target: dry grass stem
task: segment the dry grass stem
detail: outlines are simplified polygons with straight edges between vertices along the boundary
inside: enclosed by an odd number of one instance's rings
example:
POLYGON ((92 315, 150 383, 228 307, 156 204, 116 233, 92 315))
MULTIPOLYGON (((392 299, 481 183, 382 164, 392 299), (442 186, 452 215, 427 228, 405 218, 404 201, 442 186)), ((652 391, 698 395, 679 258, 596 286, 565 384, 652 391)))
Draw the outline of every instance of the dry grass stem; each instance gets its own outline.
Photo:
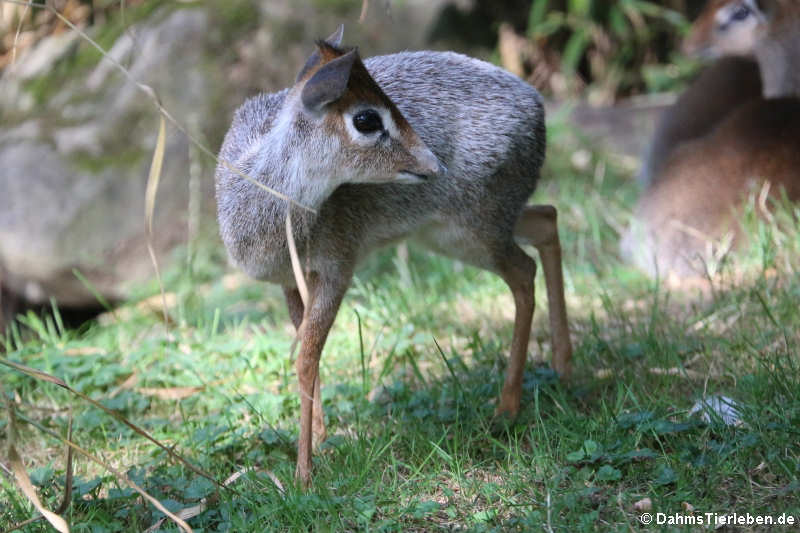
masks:
POLYGON ((172 449, 163 444, 150 435, 148 432, 140 428, 115 411, 107 407, 83 393, 74 389, 68 385, 61 379, 41 371, 10 361, 4 358, 0 357, 0 364, 10 367, 30 377, 57 385, 63 388, 87 402, 102 410, 141 436, 145 438, 166 452, 169 456, 178 461, 195 473, 208 479, 218 486, 222 486, 214 477, 194 465, 172 449))
POLYGON ((31 420, 21 417, 21 419, 62 442, 88 459, 104 468, 112 474, 120 481, 138 493, 146 500, 172 520, 177 525, 187 533, 193 533, 192 528, 182 519, 168 510, 163 504, 132 481, 126 475, 82 448, 69 439, 62 437, 37 423, 31 420))
POLYGON ((263 184, 247 174, 236 168, 227 161, 219 159, 216 154, 204 145, 194 136, 176 119, 172 115, 161 103, 155 91, 149 86, 139 81, 119 62, 109 55, 107 51, 87 34, 61 14, 52 6, 45 4, 20 0, 0 0, 9 3, 29 6, 50 11, 67 26, 101 53, 104 58, 109 61, 132 83, 141 91, 150 97, 159 113, 184 135, 194 145, 216 162, 223 165, 232 172, 269 193, 293 205, 315 214, 314 209, 299 203, 285 195, 263 184))

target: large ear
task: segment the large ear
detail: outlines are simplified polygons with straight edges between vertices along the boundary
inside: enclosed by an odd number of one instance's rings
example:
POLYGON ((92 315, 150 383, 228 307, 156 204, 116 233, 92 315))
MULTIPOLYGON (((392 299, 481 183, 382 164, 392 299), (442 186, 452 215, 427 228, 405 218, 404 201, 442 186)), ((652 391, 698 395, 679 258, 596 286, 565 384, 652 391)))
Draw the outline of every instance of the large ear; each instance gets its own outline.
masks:
POLYGON ((339 99, 346 90, 352 68, 357 57, 357 51, 354 49, 320 67, 306 83, 302 91, 301 98, 304 105, 307 109, 318 111, 325 105, 339 99))
MULTIPOLYGON (((297 83, 307 75, 307 73, 321 61, 321 56, 317 48, 309 57, 303 67, 298 74, 295 83, 297 83)), ((344 24, 340 24, 336 31, 327 38, 326 37, 325 42, 334 47, 338 48, 341 44, 343 36, 344 24)))

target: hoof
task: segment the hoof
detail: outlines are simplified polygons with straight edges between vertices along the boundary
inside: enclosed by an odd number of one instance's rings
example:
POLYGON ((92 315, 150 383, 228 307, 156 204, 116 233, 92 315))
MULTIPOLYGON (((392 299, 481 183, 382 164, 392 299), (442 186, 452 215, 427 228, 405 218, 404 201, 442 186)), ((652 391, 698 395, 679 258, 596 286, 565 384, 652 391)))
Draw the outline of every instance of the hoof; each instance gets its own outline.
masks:
POLYGON ((567 380, 571 377, 572 371, 572 365, 569 363, 559 363, 554 361, 551 365, 551 367, 558 375, 560 380, 567 380))
POLYGON ((506 398, 501 398, 500 402, 496 408, 494 413, 495 417, 500 417, 504 418, 511 419, 515 418, 518 414, 519 410, 519 398, 515 401, 511 400, 507 400, 506 398))

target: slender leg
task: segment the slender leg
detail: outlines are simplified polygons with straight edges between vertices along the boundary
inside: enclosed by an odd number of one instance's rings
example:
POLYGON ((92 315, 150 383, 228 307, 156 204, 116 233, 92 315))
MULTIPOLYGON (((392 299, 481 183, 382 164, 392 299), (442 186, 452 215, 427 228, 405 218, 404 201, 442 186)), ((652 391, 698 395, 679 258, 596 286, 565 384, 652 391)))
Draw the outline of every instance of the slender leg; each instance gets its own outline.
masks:
MULTIPOLYGON (((312 445, 315 450, 320 444, 326 440, 327 436, 324 420, 324 414, 322 409, 321 392, 321 378, 318 373, 314 388, 314 395, 312 415, 312 445)), ((304 306, 299 291, 295 288, 283 287, 284 292, 290 317, 295 328, 299 335, 303 319, 304 311, 304 306)))
POLYGON ((561 249, 557 226, 557 211, 553 206, 545 205, 524 207, 515 229, 515 236, 536 247, 540 254, 544 273, 549 305, 549 318, 553 351, 552 368, 563 377, 570 377, 572 349, 569 333, 564 293, 561 249))
POLYGON ((533 282, 536 270, 536 264, 518 245, 511 243, 510 253, 502 259, 502 264, 498 265, 500 274, 511 289, 516 306, 514 328, 510 354, 509 364, 499 404, 496 409, 496 414, 516 415, 520 405, 522 380, 528 345, 534 308, 534 286, 533 282))
POLYGON ((318 371, 314 387, 314 393, 312 415, 312 446, 314 450, 317 450, 322 443, 327 439, 327 432, 324 420, 324 413, 322 407, 321 390, 321 379, 318 371))
POLYGON ((299 291, 295 288, 283 287, 284 295, 285 297, 290 318, 294 326, 296 331, 299 331, 303 319, 304 307, 299 291))
MULTIPOLYGON (((302 344, 296 363, 301 401, 300 434, 298 444, 298 454, 295 478, 305 486, 310 485, 312 462, 312 436, 314 429, 314 410, 315 396, 319 399, 319 384, 318 373, 320 356, 330 329, 333 323, 350 279, 349 275, 336 280, 314 278, 309 280, 310 302, 305 310, 301 332, 302 344)), ((321 418, 321 405, 319 411, 319 421, 321 418)))

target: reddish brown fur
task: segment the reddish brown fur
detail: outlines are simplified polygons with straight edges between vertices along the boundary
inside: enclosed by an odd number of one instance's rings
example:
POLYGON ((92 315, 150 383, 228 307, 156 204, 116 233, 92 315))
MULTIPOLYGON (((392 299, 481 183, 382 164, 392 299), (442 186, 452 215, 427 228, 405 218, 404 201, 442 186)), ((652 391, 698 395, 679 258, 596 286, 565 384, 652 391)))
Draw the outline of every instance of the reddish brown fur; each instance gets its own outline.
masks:
POLYGON ((772 20, 769 27, 768 33, 779 33, 789 28, 796 28, 797 18, 800 17, 800 0, 769 0, 765 2, 765 10, 772 20))
POLYGON ((665 176, 644 195, 638 207, 637 218, 652 231, 657 242, 656 248, 662 268, 670 268, 679 275, 698 274, 697 264, 691 265, 685 260, 705 251, 707 242, 700 234, 716 240, 729 230, 738 236, 742 205, 749 192, 758 191, 766 179, 771 183, 770 193, 774 196, 784 190, 791 201, 800 200, 800 150, 797 143, 800 138, 800 102, 796 98, 753 101, 727 119, 710 135, 682 146, 675 150, 664 171, 665 176), (686 226, 698 232, 687 231, 686 226))
MULTIPOLYGON (((350 74, 346 92, 336 101, 330 104, 330 111, 323 120, 323 126, 333 138, 348 139, 342 114, 358 103, 366 103, 387 108, 390 112, 393 120, 401 136, 404 145, 411 146, 423 144, 405 118, 370 75, 360 58, 357 57, 350 74)), ((302 87, 322 66, 352 50, 352 48, 339 48, 320 40, 317 44, 319 57, 316 65, 308 65, 296 87, 302 87)), ((359 152, 370 152, 365 148, 344 143, 342 149, 345 153, 351 152, 352 161, 359 161, 359 152)), ((414 169, 414 157, 409 153, 405 158, 399 158, 398 170, 414 169)))
MULTIPOLYGON (((758 193, 768 182, 771 196, 785 193, 790 201, 800 201, 800 92, 794 77, 799 52, 796 37, 800 1, 774 0, 763 2, 767 23, 756 28, 755 42, 750 43, 764 81, 764 94, 773 94, 784 98, 757 98, 733 110, 705 136, 683 144, 672 151, 663 169, 652 181, 653 186, 645 191, 637 207, 635 224, 642 225, 645 234, 638 234, 635 229, 624 238, 622 250, 648 269, 655 267, 660 275, 676 274, 682 277, 704 274, 704 264, 696 258, 705 259, 707 251, 719 245, 726 232, 731 231, 736 245, 741 239, 740 223, 745 199, 751 193, 758 193), (766 86, 772 80, 772 91, 766 86)), ((713 48, 718 44, 709 29, 714 20, 714 13, 729 1, 713 0, 696 24, 692 34, 701 45, 713 48), (701 42, 704 31, 710 42, 701 42)))
POLYGON ((712 41, 713 30, 715 25, 715 17, 718 10, 725 5, 730 3, 734 0, 710 0, 700 14, 693 23, 689 33, 683 42, 683 49, 686 54, 691 55, 696 55, 705 49, 712 41))
MULTIPOLYGON (((327 120, 342 113, 358 102, 364 102, 383 106, 390 110, 394 121, 405 140, 411 140, 411 138, 405 139, 407 135, 411 136, 415 135, 411 127, 392 101, 388 98, 380 87, 369 74, 359 56, 354 64, 351 73, 346 92, 341 98, 331 104, 331 109, 339 112, 328 115, 327 120)), ((320 59, 316 65, 310 68, 300 80, 299 85, 309 80, 322 66, 352 50, 352 48, 337 48, 324 41, 319 41, 317 45, 320 59)), ((341 133, 344 133, 343 125, 340 124, 341 133)))

